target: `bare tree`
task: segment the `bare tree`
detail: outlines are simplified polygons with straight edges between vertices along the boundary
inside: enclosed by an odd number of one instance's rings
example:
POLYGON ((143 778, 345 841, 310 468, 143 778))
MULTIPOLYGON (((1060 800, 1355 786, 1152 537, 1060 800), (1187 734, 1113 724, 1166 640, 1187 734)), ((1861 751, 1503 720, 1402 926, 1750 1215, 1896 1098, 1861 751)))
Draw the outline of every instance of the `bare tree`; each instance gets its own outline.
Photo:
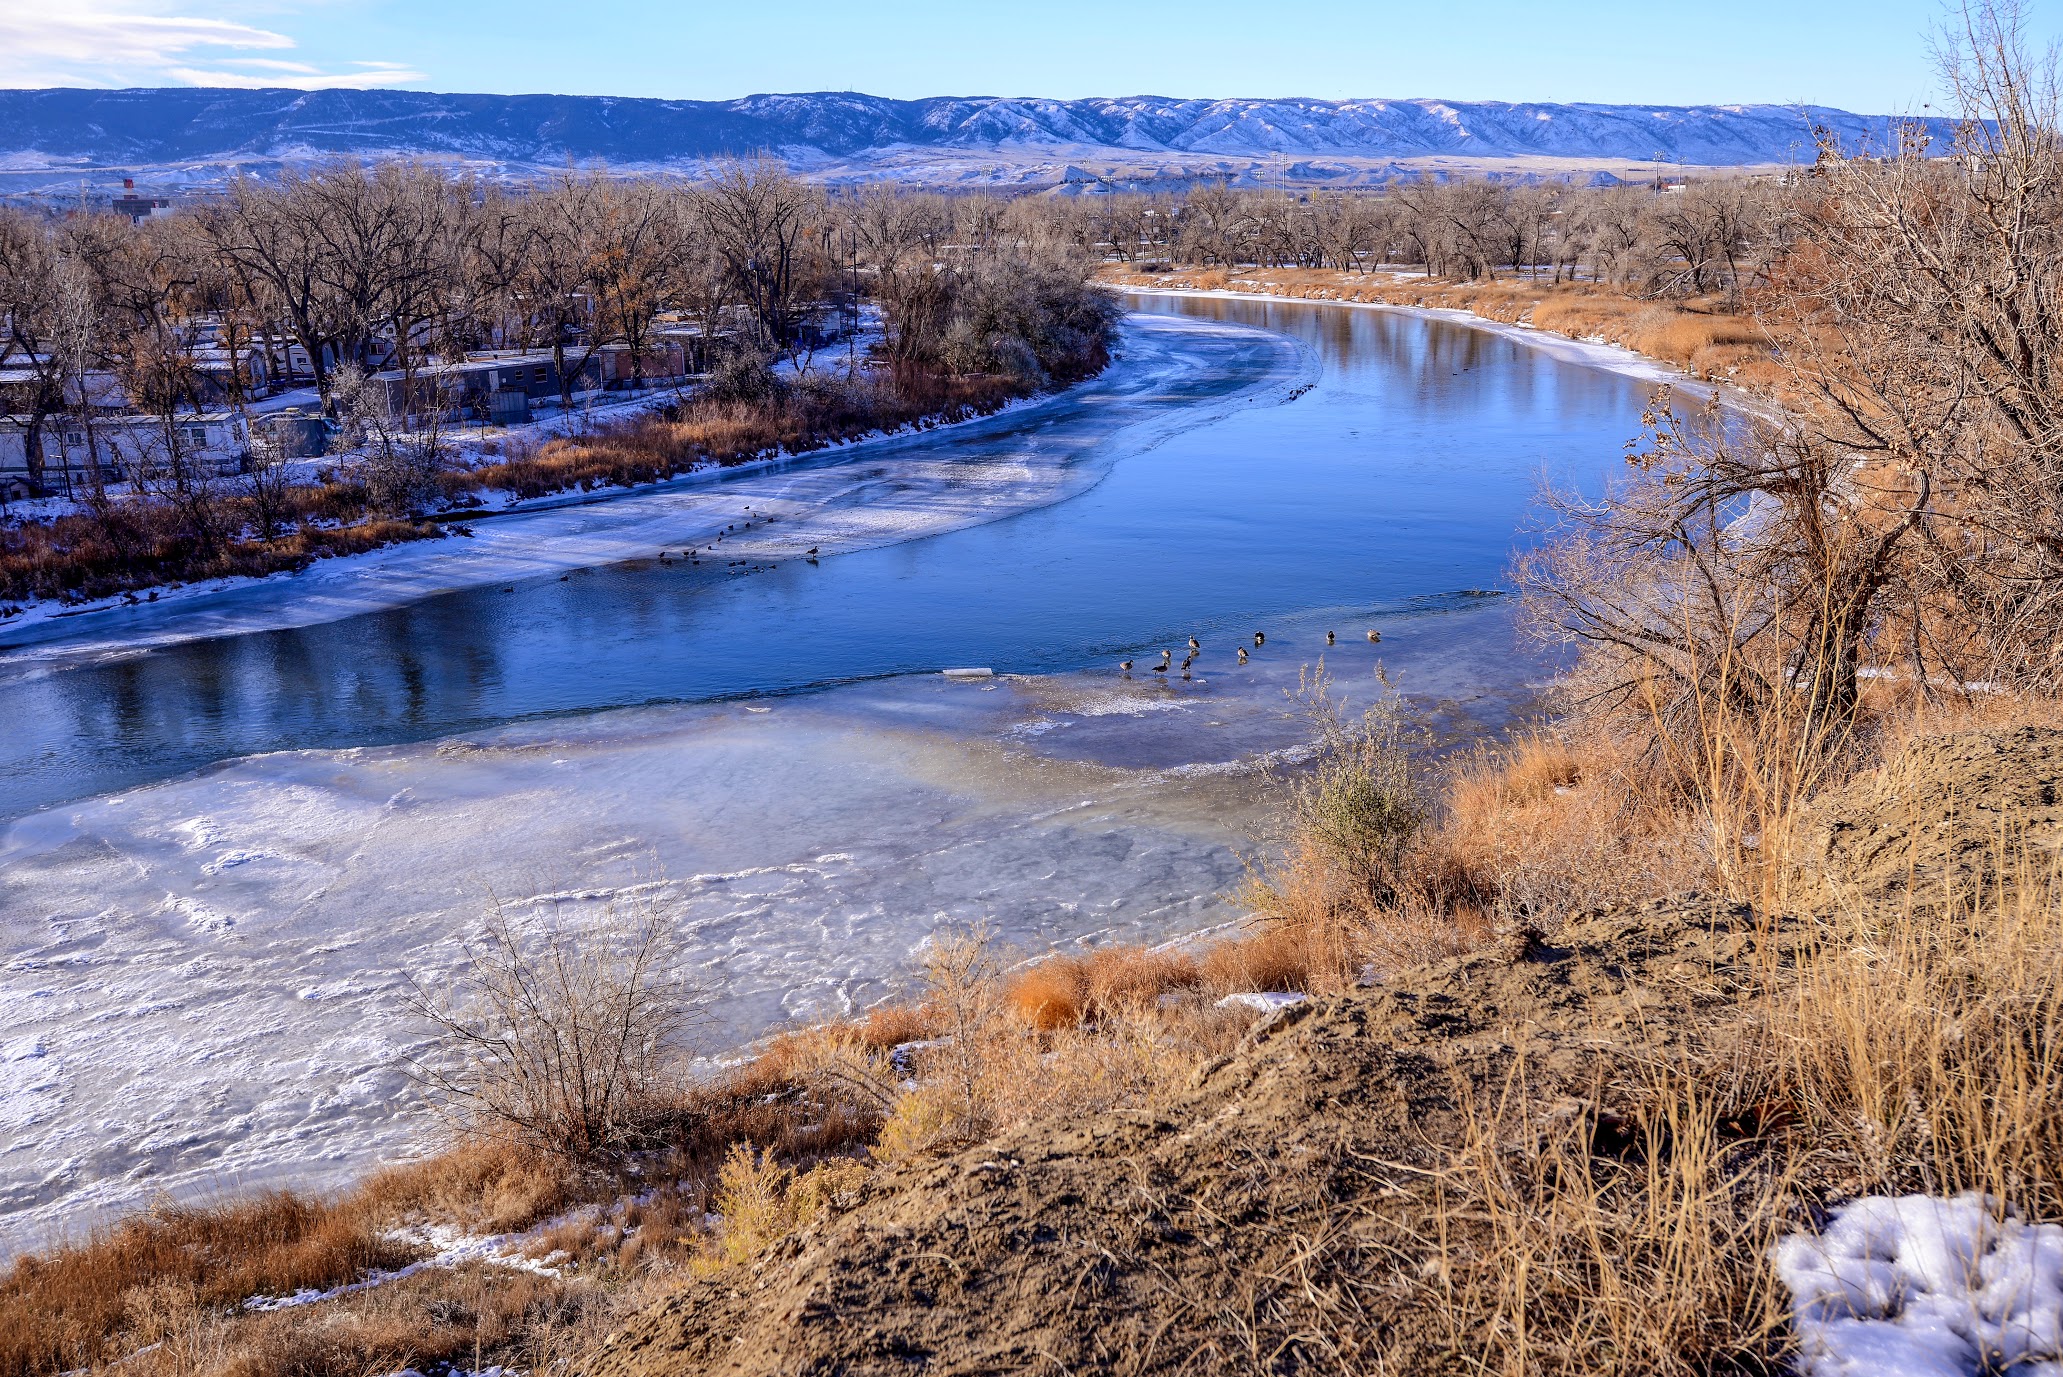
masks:
POLYGON ((386 382, 354 364, 339 369, 333 378, 333 394, 343 445, 365 450, 351 471, 365 484, 369 503, 376 510, 400 516, 419 511, 437 495, 437 477, 449 464, 450 456, 443 432, 443 419, 452 402, 435 376, 402 381, 403 395, 396 399, 386 382))
POLYGON ((778 163, 765 158, 728 164, 698 193, 697 204, 715 250, 728 266, 733 287, 751 316, 763 346, 776 352, 787 352, 794 342, 797 310, 796 292, 801 266, 800 255, 824 207, 821 193, 796 179, 778 163))

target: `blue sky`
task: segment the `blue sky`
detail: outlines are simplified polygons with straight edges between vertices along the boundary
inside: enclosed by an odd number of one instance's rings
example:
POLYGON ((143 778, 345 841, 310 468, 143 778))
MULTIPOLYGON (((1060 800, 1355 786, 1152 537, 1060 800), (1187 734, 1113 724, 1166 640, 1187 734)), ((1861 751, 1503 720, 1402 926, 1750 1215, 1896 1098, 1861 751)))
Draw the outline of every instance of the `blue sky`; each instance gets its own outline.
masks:
MULTIPOLYGON (((898 97, 944 94, 1391 97, 1674 103, 1807 101, 1875 113, 1915 111, 1937 96, 1927 40, 1949 14, 1939 0, 1740 0, 1723 6, 1628 0, 1551 5, 1513 0, 1311 0, 1295 5, 1213 0, 1039 0, 1015 5, 946 0, 874 5, 813 0, 257 0, 0 0, 0 86, 224 85, 389 86, 447 91, 542 92, 718 99, 759 92, 851 89, 898 97)), ((2063 5, 2043 0, 2032 37, 2044 45, 2063 31, 2063 5)))

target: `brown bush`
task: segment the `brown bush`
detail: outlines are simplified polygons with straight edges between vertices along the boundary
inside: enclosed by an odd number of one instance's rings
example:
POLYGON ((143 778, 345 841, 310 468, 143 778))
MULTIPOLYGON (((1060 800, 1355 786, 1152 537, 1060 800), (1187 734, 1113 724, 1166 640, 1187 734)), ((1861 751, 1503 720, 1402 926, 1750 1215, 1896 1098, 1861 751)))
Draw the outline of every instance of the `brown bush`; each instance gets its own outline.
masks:
POLYGON ((1057 956, 1038 961, 1010 978, 1003 993, 1004 1002, 1024 1024, 1042 1032, 1079 1025, 1087 1015, 1089 1007, 1088 975, 1085 963, 1077 957, 1057 956))
POLYGON ((1198 963, 1205 988, 1215 994, 1263 991, 1312 991, 1329 975, 1338 975, 1342 950, 1341 931, 1336 924, 1283 920, 1262 923, 1243 937, 1213 943, 1203 949, 1198 963))
POLYGON ((902 1044, 928 1039, 936 1034, 935 1017, 922 1007, 896 1003, 884 1003, 869 1010, 857 1033, 864 1045, 881 1050, 887 1050, 902 1044))

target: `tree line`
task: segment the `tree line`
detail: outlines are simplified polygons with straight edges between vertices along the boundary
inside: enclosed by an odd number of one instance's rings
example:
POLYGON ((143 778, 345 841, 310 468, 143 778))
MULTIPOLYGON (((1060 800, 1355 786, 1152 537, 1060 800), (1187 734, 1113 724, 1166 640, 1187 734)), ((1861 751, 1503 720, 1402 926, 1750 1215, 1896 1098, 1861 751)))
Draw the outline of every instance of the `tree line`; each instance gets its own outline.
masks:
MULTIPOLYGON (((52 417, 98 410, 94 377, 111 379, 137 411, 162 417, 176 464, 178 411, 199 409, 207 392, 201 356, 263 357, 272 376, 304 372, 329 406, 340 371, 383 366, 411 375, 430 360, 495 348, 551 352, 566 405, 594 354, 610 345, 628 347, 636 382, 660 321, 683 327, 694 368, 704 371, 732 355, 805 363, 827 336, 850 331, 869 307, 880 313, 882 355, 895 377, 1003 372, 1035 386, 1074 380, 1103 365, 1114 315, 1067 241, 1012 233, 999 203, 908 194, 889 186, 835 196, 765 160, 734 162, 699 182, 570 171, 540 185, 501 187, 408 162, 342 163, 235 182, 224 193, 134 225, 121 217, 0 212, 0 366, 30 375, 14 402, 27 427, 30 468, 40 482, 42 428, 52 417)), ((250 380, 231 369, 226 401, 241 405, 250 380)))
POLYGON ((1774 180, 1719 176, 1657 185, 1586 186, 1557 181, 1507 182, 1483 178, 1397 180, 1374 191, 1285 192, 1207 184, 1184 195, 1135 194, 1077 198, 1046 210, 1059 234, 1084 252, 1130 262, 1168 261, 1201 266, 1297 267, 1352 272, 1404 267, 1437 277, 1483 280, 1521 273, 1548 275, 1554 282, 1589 279, 1643 295, 1679 295, 1736 289, 1761 279, 1780 249, 1787 188, 1774 180))

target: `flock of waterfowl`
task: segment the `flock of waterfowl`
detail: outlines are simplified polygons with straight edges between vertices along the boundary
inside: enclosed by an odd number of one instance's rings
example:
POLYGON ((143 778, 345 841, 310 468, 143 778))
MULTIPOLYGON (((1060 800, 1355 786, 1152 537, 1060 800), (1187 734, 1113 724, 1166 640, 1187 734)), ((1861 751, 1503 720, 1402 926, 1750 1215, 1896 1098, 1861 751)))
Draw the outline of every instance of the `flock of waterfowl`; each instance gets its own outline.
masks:
MULTIPOLYGON (((1184 679, 1192 678, 1192 668, 1200 654, 1202 643, 1197 636, 1191 635, 1187 641, 1189 652, 1182 662, 1180 668, 1184 679)), ((1160 664, 1150 667, 1154 674, 1169 674, 1173 667, 1173 651, 1162 648, 1160 664)), ((1129 677, 1136 661, 1128 657, 1118 663, 1122 676, 1129 677)), ((1241 666, 1249 662, 1249 651, 1243 644, 1235 648, 1238 662, 1241 666)), ((1265 645, 1266 633, 1257 630, 1252 637, 1253 648, 1257 650, 1265 645)), ((1368 629, 1365 637, 1370 644, 1380 644, 1381 636, 1378 630, 1368 629)), ((1329 629, 1325 634, 1326 646, 1337 646, 1337 633, 1329 629)))
MULTIPOLYGON (((698 568, 704 554, 713 555, 716 545, 721 544, 727 535, 743 533, 754 525, 753 508, 749 505, 744 508, 746 516, 742 523, 728 524, 715 536, 714 540, 701 547, 686 547, 677 560, 666 550, 658 551, 658 562, 665 566, 681 563, 698 568)), ((778 568, 777 560, 763 565, 747 560, 733 560, 726 563, 726 569, 744 568, 748 573, 778 568)), ((819 547, 813 545, 804 554, 804 561, 813 566, 818 565, 819 547)), ((760 525, 771 524, 777 520, 777 514, 765 514, 755 518, 760 525)))
MULTIPOLYGON (((691 566, 699 565, 702 554, 713 554, 716 546, 728 535, 752 527, 754 521, 748 516, 741 527, 728 524, 712 541, 699 549, 693 547, 683 550, 681 560, 675 560, 666 549, 659 552, 658 559, 663 566, 683 562, 691 566)), ((1183 679, 1189 679, 1203 646, 1198 636, 1192 635, 1187 638, 1188 653, 1180 665, 1183 679)), ((1173 668, 1173 651, 1162 648, 1160 663, 1151 667, 1154 674, 1169 674, 1173 668)), ((1256 630, 1252 635, 1252 646, 1256 651, 1266 644, 1266 633, 1256 630)), ((1129 677, 1136 661, 1128 657, 1118 663, 1121 674, 1129 677)), ((1245 645, 1236 647, 1237 662, 1243 666, 1249 662, 1249 650, 1245 645)), ((819 547, 811 546, 803 556, 810 565, 818 564, 819 547)), ((1368 629, 1365 637, 1370 644, 1380 644, 1380 631, 1368 629)), ((1337 632, 1328 629, 1325 634, 1326 646, 1337 646, 1337 632)), ((772 524, 776 517, 769 515, 759 518, 762 523, 772 524)), ((746 561, 731 561, 727 567, 750 563, 746 561)), ((778 567, 772 563, 752 569, 778 567)))

